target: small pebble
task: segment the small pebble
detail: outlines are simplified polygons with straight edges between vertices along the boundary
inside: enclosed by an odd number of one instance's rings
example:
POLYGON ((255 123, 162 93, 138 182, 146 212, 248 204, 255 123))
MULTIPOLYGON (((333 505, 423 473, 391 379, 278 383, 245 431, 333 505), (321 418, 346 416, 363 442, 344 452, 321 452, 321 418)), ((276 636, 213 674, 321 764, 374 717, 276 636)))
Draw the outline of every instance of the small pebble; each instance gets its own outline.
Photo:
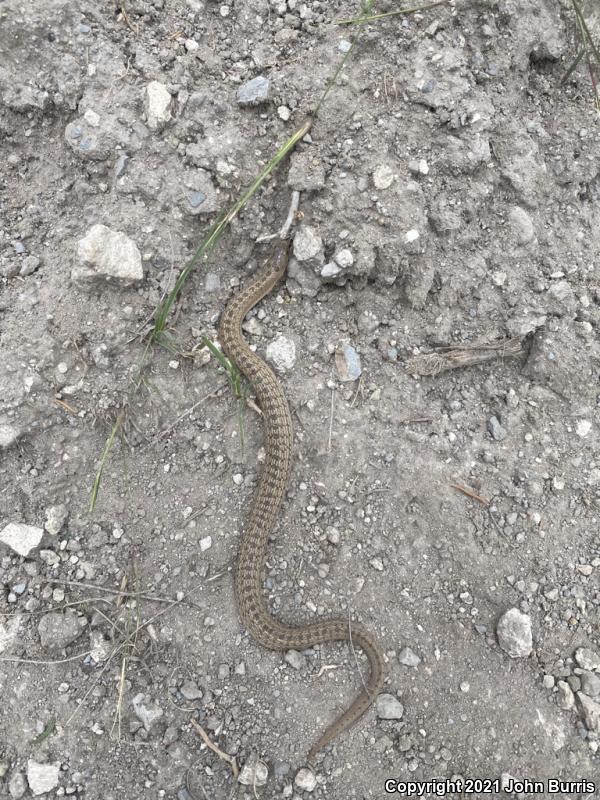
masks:
POLYGON ((301 653, 296 650, 287 650, 284 656, 284 660, 294 669, 298 670, 302 669, 305 665, 306 661, 305 657, 301 653))
POLYGON ((487 425, 488 430, 493 439, 497 441, 502 441, 506 438, 507 434, 506 430, 501 424, 497 416, 493 416, 489 418, 487 425))
POLYGON ((395 179, 394 172, 390 166, 383 164, 376 168, 373 174, 373 183, 376 189, 381 190, 387 189, 391 186, 395 179))
POLYGON ((316 788, 317 782, 315 774, 309 768, 301 768, 297 773, 294 780, 294 784, 299 791, 312 792, 316 788))
POLYGON ((270 90, 270 81, 262 75, 257 77, 241 85, 237 92, 237 101, 240 106, 253 106, 267 102, 270 90))
POLYGON ((529 656, 533 646, 531 624, 531 618, 516 608, 512 608, 505 612, 499 620, 496 631, 500 647, 512 658, 524 658, 529 656))
POLYGON ((388 693, 380 693, 376 700, 376 714, 381 719, 401 719, 404 712, 404 708, 397 698, 388 693))
POLYGON ((418 667, 421 662, 421 658, 409 647, 403 647, 398 656, 398 659, 400 663, 406 666, 414 668, 418 667))

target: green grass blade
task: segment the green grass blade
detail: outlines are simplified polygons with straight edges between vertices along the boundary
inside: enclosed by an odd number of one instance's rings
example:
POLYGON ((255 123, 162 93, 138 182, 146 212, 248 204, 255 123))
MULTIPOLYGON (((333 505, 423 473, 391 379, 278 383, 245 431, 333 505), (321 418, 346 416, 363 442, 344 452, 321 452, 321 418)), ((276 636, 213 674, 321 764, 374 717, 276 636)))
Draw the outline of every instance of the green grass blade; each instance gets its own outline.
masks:
POLYGON ((179 276, 172 290, 158 308, 153 329, 153 339, 160 341, 160 335, 165 330, 167 321, 173 305, 190 275, 200 259, 209 255, 216 245, 227 227, 286 156, 306 134, 311 126, 312 120, 308 119, 285 143, 275 154, 251 184, 242 194, 230 209, 219 218, 209 229, 208 234, 196 251, 179 276))

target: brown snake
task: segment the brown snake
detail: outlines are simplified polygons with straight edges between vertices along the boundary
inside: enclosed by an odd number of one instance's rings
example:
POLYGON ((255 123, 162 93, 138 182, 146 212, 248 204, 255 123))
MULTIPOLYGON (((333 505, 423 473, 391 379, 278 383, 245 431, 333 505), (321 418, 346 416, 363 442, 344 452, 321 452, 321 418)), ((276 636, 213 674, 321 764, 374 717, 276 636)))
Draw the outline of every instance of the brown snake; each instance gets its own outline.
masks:
POLYGON ((309 751, 309 760, 335 737, 349 727, 364 714, 383 685, 384 665, 382 653, 373 635, 356 624, 350 628, 348 619, 335 619, 304 625, 288 625, 274 618, 269 611, 263 589, 263 580, 267 542, 273 530, 291 473, 293 436, 290 412, 282 387, 272 371, 249 347, 242 334, 241 325, 247 312, 269 293, 285 274, 288 260, 288 244, 280 239, 270 257, 248 286, 232 297, 221 316, 218 337, 225 353, 251 383, 263 413, 265 432, 265 459, 263 469, 239 549, 235 582, 237 602, 242 622, 258 643, 271 650, 303 649, 328 641, 348 641, 364 650, 370 664, 369 680, 347 710, 327 728, 309 751))

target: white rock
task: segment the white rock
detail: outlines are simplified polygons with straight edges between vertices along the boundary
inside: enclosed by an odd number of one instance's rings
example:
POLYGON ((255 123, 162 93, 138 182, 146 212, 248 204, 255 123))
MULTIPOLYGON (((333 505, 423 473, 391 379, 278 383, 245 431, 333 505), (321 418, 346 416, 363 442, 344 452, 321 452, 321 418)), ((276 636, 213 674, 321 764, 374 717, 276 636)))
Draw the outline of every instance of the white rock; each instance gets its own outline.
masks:
POLYGON ((157 81, 152 81, 146 87, 144 93, 144 105, 148 127, 153 130, 158 130, 165 126, 172 118, 170 109, 171 107, 172 98, 165 85, 157 81))
POLYGON ((533 646, 531 624, 531 620, 529 616, 522 613, 518 608, 512 608, 503 614, 498 623, 496 632, 500 646, 511 658, 526 657, 530 654, 533 646))
POLYGON ((395 179, 394 173, 390 166, 383 164, 378 166, 377 166, 373 174, 373 182, 376 189, 381 190, 385 190, 391 186, 395 179))
POLYGON ((294 341, 280 334, 276 339, 269 343, 266 349, 266 356, 268 360, 272 362, 278 371, 284 371, 292 369, 295 363, 296 357, 296 349, 294 341))
POLYGON ((6 424, 0 424, 0 450, 8 448, 15 444, 20 434, 20 431, 12 425, 6 424))
POLYGON ((323 249, 323 244, 321 238, 314 227, 306 225, 301 225, 298 230, 294 238, 293 245, 293 250, 295 258, 300 262, 312 259, 322 255, 323 249))
POLYGON ((315 774, 309 768, 301 768, 297 773, 294 780, 295 786, 301 791, 311 792, 316 788, 317 780, 315 774))
POLYGON ((509 218, 513 232, 518 243, 522 245, 527 244, 535 238, 535 231, 533 223, 528 213, 522 207, 516 206, 511 209, 509 214, 509 218))
POLYGON ((557 703, 560 708, 564 710, 570 710, 574 705, 574 695, 568 683, 562 680, 557 682, 557 703))
POLYGON ((61 530, 68 517, 68 510, 64 504, 60 504, 46 509, 46 520, 44 526, 46 531, 51 535, 57 535, 61 530))
POLYGON ((20 523, 9 523, 0 533, 0 541, 22 556, 27 557, 31 551, 37 547, 40 543, 44 533, 41 528, 20 523))
POLYGON ((147 702, 144 693, 138 693, 132 700, 133 711, 143 724, 146 731, 149 731, 156 722, 163 716, 164 712, 158 705, 147 702))
POLYGON ((581 692, 577 692, 577 697, 581 706, 582 714, 585 724, 589 731, 600 733, 600 704, 596 702, 583 693, 581 692))
POLYGON ((200 548, 201 552, 204 552, 212 547, 212 538, 209 534, 208 536, 204 537, 200 540, 200 548))
POLYGON ((35 795, 38 795, 53 791, 58 785, 59 781, 60 762, 48 763, 39 763, 29 758, 27 764, 27 778, 31 792, 35 795))
POLYGON ((122 232, 114 231, 103 224, 96 224, 90 228, 85 237, 78 242, 78 255, 83 266, 72 269, 71 277, 74 281, 83 282, 93 279, 117 280, 125 285, 140 281, 144 278, 141 254, 136 244, 122 232))
POLYGON ((8 616, 5 623, 0 623, 0 653, 7 651, 19 640, 21 629, 20 615, 8 616))
POLYGON ((335 263, 340 267, 344 269, 349 267, 353 265, 354 259, 352 253, 348 248, 344 248, 337 253, 334 257, 335 263))
POLYGON ((581 438, 585 438, 589 433, 591 431, 592 425, 591 421, 587 420, 578 420, 576 425, 576 429, 577 435, 581 437, 581 438))
POLYGON ((268 777, 268 769, 265 763, 259 760, 255 761, 251 760, 245 764, 240 771, 238 778, 238 782, 243 785, 259 787, 266 784, 268 777))
POLYGON ((588 648, 581 647, 576 650, 574 656, 579 667, 588 671, 600 671, 600 654, 588 648))
POLYGON ((376 714, 381 719, 401 719, 404 712, 404 708, 397 698, 388 693, 380 693, 376 700, 376 714))

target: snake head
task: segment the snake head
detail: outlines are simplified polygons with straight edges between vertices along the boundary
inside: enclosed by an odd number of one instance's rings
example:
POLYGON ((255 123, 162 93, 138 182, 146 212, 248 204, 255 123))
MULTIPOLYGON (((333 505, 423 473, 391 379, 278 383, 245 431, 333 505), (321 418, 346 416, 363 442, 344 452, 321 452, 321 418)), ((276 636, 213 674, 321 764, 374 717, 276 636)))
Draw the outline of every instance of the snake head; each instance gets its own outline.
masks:
POLYGON ((288 262, 289 244, 287 240, 281 239, 276 242, 273 250, 266 263, 266 268, 273 274, 282 277, 286 271, 288 262))

